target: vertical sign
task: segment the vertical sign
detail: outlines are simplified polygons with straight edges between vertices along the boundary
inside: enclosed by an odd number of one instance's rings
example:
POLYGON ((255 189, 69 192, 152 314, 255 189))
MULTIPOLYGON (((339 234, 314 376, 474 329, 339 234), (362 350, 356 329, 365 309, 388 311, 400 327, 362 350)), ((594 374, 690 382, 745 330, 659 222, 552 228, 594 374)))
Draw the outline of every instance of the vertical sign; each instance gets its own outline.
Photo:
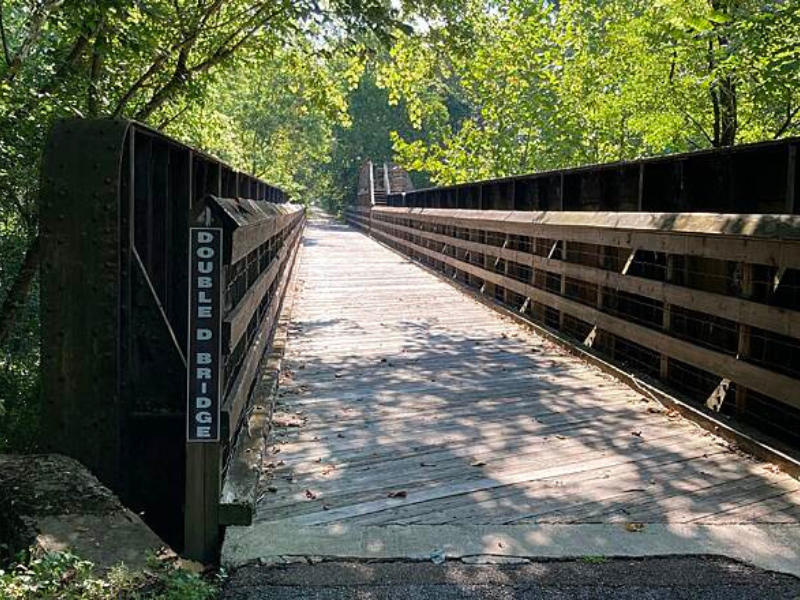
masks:
POLYGON ((208 442, 219 441, 220 435, 221 355, 221 334, 222 286, 221 277, 222 255, 222 228, 190 228, 188 345, 187 350, 188 388, 187 413, 187 442, 208 442))

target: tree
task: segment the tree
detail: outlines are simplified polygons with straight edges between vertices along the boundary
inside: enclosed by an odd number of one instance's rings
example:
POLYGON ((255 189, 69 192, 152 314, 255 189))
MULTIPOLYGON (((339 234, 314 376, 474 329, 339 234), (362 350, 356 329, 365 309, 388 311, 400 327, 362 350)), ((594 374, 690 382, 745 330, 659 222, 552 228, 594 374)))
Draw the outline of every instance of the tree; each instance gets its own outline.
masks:
POLYGON ((474 0, 457 25, 431 29, 425 36, 407 36, 395 45, 383 82, 393 100, 406 102, 412 122, 437 132, 431 144, 398 136, 395 148, 405 165, 428 170, 436 182, 445 183, 650 155, 780 137, 797 130, 800 22, 799 4, 773 0, 560 0, 514 0, 490 3, 474 0), (449 119, 441 113, 454 101, 468 109, 466 119, 449 119))

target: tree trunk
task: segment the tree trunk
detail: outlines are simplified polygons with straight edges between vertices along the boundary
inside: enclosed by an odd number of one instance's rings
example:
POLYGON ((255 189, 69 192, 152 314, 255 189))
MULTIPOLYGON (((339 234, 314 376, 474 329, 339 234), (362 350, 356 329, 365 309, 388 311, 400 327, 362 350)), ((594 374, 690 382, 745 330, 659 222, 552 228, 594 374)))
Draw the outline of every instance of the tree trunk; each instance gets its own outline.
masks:
MULTIPOLYGON (((710 90, 714 112, 714 135, 713 146, 718 147, 725 147, 734 145, 738 132, 738 117, 737 94, 735 78, 735 72, 730 71, 724 72, 719 66, 714 57, 714 42, 709 40, 709 69, 713 80, 710 90)), ((730 18, 734 17, 737 0, 711 0, 711 7, 715 10, 726 15, 730 18)), ((729 51, 729 41, 720 25, 714 25, 718 32, 716 38, 717 45, 726 55, 729 51)))
POLYGON ((4 346, 10 334, 19 314, 26 304, 41 258, 41 247, 40 238, 38 233, 28 247, 20 269, 0 309, 0 347, 4 346))
POLYGON ((713 84, 711 91, 714 109, 714 147, 725 147, 734 145, 738 131, 738 117, 736 87, 731 76, 720 76, 713 84))

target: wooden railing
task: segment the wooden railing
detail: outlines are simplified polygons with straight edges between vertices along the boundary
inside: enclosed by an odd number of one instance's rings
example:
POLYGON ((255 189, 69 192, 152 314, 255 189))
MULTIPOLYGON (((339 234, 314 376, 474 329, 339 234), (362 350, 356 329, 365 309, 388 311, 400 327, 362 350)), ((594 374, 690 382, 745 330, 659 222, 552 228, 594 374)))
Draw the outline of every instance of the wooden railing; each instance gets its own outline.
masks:
POLYGON ((368 215, 364 209, 347 211, 347 221, 395 249, 517 311, 534 321, 563 333, 635 371, 660 380, 675 391, 705 403, 712 410, 728 412, 797 445, 800 420, 800 216, 575 212, 525 212, 374 207, 368 215))
POLYGON ((40 207, 43 251, 41 277, 43 447, 80 459, 170 544, 196 559, 212 559, 227 512, 219 499, 226 468, 234 458, 238 431, 252 403, 263 357, 267 355, 305 219, 303 208, 290 204, 285 192, 140 124, 122 120, 74 120, 59 123, 51 134, 43 159, 40 207), (211 364, 203 354, 201 368, 212 371, 204 388, 214 392, 212 405, 195 418, 203 426, 196 441, 191 437, 190 383, 196 361, 192 346, 192 316, 212 315, 219 351, 211 364), (191 240, 198 226, 218 232, 212 285, 199 300, 222 310, 201 310, 193 304, 191 291, 210 283, 193 276, 191 240))
POLYGON ((305 221, 305 212, 302 206, 207 196, 194 211, 194 225, 221 229, 223 257, 221 272, 222 285, 222 315, 214 338, 221 340, 220 389, 220 437, 218 443, 188 444, 186 461, 185 546, 191 556, 210 556, 217 549, 219 526, 251 523, 255 502, 255 485, 229 484, 227 476, 231 463, 246 461, 247 434, 259 435, 266 432, 250 432, 240 436, 248 410, 259 402, 258 410, 265 410, 266 399, 258 388, 265 357, 269 355, 281 308, 297 253, 305 221))

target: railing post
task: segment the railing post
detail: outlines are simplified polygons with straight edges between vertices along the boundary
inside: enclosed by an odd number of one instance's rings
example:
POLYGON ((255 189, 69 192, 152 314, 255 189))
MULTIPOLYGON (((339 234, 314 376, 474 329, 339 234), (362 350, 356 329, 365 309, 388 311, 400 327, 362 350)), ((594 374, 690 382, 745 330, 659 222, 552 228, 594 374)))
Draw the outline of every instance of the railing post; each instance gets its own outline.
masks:
MULTIPOLYGON (((567 298, 566 276, 562 271, 560 278, 560 293, 561 297, 567 298)), ((563 263, 567 262, 567 240, 561 240, 561 252, 560 259, 563 263)), ((559 310, 559 331, 563 332, 565 325, 565 314, 563 310, 559 310)))
POLYGON ((220 474, 221 468, 220 446, 219 442, 198 444, 186 442, 186 494, 184 518, 184 553, 186 557, 205 563, 214 562, 220 544, 219 521, 220 474))
MULTIPOLYGON (((668 302, 663 302, 662 317, 662 331, 667 334, 670 333, 672 317, 672 307, 668 302)), ((667 254, 666 259, 666 264, 665 281, 669 284, 675 282, 675 256, 667 254)), ((660 363, 659 374, 662 381, 667 382, 669 378, 669 358, 667 354, 661 352, 660 357, 660 363)))
POLYGON ((372 161, 368 161, 369 173, 369 184, 370 202, 370 206, 375 206, 375 201, 374 168, 372 161))
POLYGON ((219 509, 221 461, 220 451, 221 429, 222 365, 222 313, 224 309, 222 294, 224 287, 222 263, 223 243, 223 228, 211 227, 211 212, 205 208, 203 220, 206 227, 189 229, 189 303, 187 353, 186 486, 184 520, 184 552, 187 557, 206 563, 214 561, 219 545, 219 509))
MULTIPOLYGON (((738 323, 737 359, 744 360, 751 353, 751 335, 752 327, 744 323, 738 323)), ((739 265, 741 270, 740 291, 741 296, 747 299, 751 298, 753 294, 753 282, 754 277, 752 264, 743 263, 739 265)), ((735 412, 738 417, 743 416, 746 410, 747 400, 747 388, 740 384, 736 384, 735 389, 735 412)))

